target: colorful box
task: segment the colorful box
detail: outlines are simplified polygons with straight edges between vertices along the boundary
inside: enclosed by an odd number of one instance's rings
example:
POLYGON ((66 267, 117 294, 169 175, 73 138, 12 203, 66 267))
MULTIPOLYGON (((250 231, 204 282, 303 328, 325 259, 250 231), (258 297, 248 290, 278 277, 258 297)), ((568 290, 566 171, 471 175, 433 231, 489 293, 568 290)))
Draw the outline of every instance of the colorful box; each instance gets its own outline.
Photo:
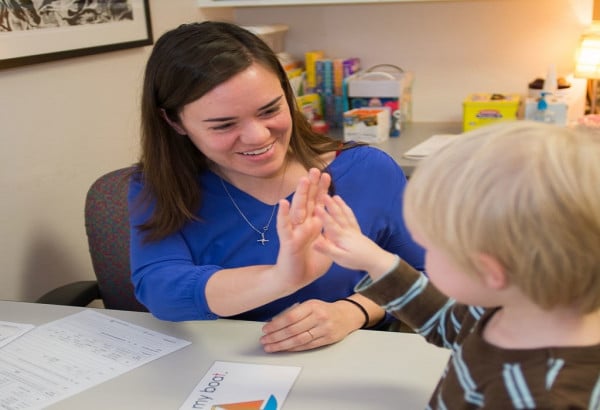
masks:
POLYGON ((321 99, 319 95, 315 93, 306 94, 296 97, 296 101, 298 108, 303 114, 309 122, 314 123, 312 122, 323 120, 323 111, 321 99))
POLYGON ((520 94, 503 94, 481 93, 475 93, 468 96, 464 102, 463 107, 463 130, 468 131, 486 125, 500 121, 513 120, 517 120, 521 99, 520 94))
POLYGON ((389 138, 390 117, 390 112, 388 108, 382 107, 377 108, 359 108, 348 111, 343 114, 343 127, 344 141, 358 141, 370 143, 377 143, 385 141, 389 138))
POLYGON ((324 51, 320 50, 314 50, 305 52, 305 62, 304 60, 306 74, 305 83, 305 93, 311 93, 316 92, 317 84, 316 65, 315 67, 316 61, 325 57, 324 51))
POLYGON ((380 64, 346 78, 346 86, 349 109, 368 107, 388 107, 390 111, 390 123, 389 136, 395 137, 400 135, 402 122, 411 121, 411 105, 412 73, 405 71, 399 67, 387 64, 380 64))

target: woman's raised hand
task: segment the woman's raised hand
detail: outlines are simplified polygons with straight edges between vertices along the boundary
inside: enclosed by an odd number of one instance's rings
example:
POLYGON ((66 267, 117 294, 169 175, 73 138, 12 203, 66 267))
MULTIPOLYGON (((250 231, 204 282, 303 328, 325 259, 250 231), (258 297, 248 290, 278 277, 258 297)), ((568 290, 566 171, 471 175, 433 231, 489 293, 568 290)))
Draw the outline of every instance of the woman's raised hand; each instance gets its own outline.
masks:
POLYGON ((323 254, 314 250, 313 243, 321 235, 322 225, 321 219, 315 215, 315 208, 322 205, 321 200, 326 196, 331 180, 330 175, 313 168, 309 171, 308 175, 300 180, 291 204, 286 200, 280 200, 277 217, 277 230, 280 242, 280 249, 275 267, 279 280, 283 280, 283 285, 290 293, 311 282, 326 272, 332 264, 331 259, 323 254))

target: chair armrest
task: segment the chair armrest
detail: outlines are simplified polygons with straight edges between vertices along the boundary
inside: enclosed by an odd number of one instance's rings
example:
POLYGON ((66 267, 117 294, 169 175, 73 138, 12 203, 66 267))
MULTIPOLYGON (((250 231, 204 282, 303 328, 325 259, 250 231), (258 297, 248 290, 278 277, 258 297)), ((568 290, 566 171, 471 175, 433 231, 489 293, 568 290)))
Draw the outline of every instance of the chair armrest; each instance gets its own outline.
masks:
POLYGON ((86 306, 95 300, 100 299, 99 287, 97 281, 93 280, 87 281, 80 281, 69 283, 54 289, 46 293, 36 300, 36 303, 76 306, 86 306))

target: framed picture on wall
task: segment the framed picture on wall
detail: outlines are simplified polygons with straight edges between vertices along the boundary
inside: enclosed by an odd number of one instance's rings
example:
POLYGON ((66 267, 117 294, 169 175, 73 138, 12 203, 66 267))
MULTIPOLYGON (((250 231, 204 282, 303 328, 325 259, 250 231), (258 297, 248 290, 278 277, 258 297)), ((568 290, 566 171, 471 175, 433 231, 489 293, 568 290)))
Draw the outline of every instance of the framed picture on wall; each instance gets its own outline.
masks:
POLYGON ((148 0, 0 0, 0 69, 12 68, 20 66, 149 45, 153 42, 148 0))

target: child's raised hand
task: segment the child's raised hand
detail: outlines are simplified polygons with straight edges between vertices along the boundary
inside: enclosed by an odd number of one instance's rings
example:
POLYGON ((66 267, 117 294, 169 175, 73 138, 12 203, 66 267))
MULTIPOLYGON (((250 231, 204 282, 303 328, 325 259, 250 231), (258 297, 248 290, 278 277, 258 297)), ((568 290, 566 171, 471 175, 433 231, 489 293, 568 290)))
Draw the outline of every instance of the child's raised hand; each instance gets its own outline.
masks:
POLYGON ((314 246, 316 250, 330 256, 336 263, 350 269, 363 270, 375 275, 387 271, 391 263, 395 260, 396 256, 381 248, 369 238, 362 234, 360 227, 352 210, 339 196, 324 195, 322 199, 323 206, 316 207, 315 213, 321 220, 323 224, 323 234, 315 242, 314 246))

